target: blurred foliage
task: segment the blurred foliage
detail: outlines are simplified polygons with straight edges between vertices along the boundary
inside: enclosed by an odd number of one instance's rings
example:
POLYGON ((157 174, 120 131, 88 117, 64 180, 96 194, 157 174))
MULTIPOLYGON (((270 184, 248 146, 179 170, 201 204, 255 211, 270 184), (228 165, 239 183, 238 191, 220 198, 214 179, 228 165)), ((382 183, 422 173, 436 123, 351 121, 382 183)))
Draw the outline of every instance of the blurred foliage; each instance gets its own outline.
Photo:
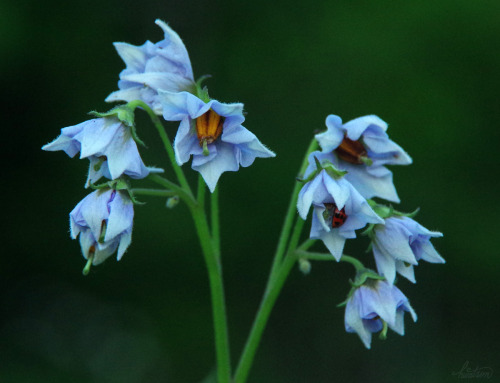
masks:
MULTIPOLYGON (((199 382, 209 376, 214 364, 211 313, 206 274, 194 230, 186 208, 163 209, 164 201, 145 198, 147 206, 137 208, 133 244, 121 262, 110 259, 85 278, 80 274, 84 264, 77 241, 69 240, 67 214, 85 195, 86 161, 69 160, 63 153, 44 153, 39 148, 59 134, 59 129, 85 120, 89 110, 108 110, 104 98, 114 89, 123 64, 112 47, 114 40, 138 44, 163 38, 154 18, 166 20, 180 34, 188 48, 196 75, 213 74, 207 82, 212 96, 226 102, 243 101, 248 113, 245 125, 278 154, 277 159, 261 160, 237 173, 225 173, 220 184, 223 259, 234 364, 241 350, 261 296, 298 165, 314 131, 323 129, 325 116, 333 112, 346 120, 373 113, 390 123, 389 135, 414 157, 413 166, 392 169, 404 211, 420 206, 419 222, 446 235, 433 242, 447 261, 446 266, 423 264, 416 269, 417 285, 404 281, 399 284, 420 316, 416 325, 407 321, 405 337, 392 333, 385 342, 375 339, 372 350, 366 351, 356 335, 344 333, 343 311, 334 306, 344 299, 352 272, 348 264, 313 263, 310 275, 293 272, 274 310, 250 376, 250 382, 272 383, 353 381, 451 382, 467 360, 471 367, 491 367, 499 375, 498 290, 496 280, 500 264, 494 230, 498 209, 498 171, 500 59, 500 2, 491 0, 391 1, 319 1, 315 2, 253 1, 62 1, 4 0, 0 4, 0 73, 5 163, 3 254, 0 263, 0 382, 199 382)), ((143 115, 139 117, 139 133, 150 149, 143 154, 148 164, 169 168, 153 127, 143 115)), ((365 239, 347 242, 346 252, 370 263, 372 256, 364 253, 367 243, 365 239)), ((172 139, 177 125, 167 124, 172 139)))

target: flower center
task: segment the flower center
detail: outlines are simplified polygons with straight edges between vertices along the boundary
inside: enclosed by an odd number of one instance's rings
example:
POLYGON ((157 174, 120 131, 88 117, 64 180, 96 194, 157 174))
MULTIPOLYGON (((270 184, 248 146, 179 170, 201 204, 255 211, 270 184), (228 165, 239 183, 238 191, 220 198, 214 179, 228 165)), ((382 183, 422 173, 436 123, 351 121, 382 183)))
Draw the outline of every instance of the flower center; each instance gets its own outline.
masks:
POLYGON ((366 150, 363 145, 360 141, 354 141, 350 139, 345 135, 344 138, 340 145, 335 150, 335 151, 340 159, 350 163, 359 165, 364 164, 370 165, 371 161, 368 156, 366 150))
POLYGON ((224 117, 219 116, 216 112, 211 109, 196 119, 196 131, 200 146, 205 148, 207 144, 211 144, 221 135, 224 121, 224 117))

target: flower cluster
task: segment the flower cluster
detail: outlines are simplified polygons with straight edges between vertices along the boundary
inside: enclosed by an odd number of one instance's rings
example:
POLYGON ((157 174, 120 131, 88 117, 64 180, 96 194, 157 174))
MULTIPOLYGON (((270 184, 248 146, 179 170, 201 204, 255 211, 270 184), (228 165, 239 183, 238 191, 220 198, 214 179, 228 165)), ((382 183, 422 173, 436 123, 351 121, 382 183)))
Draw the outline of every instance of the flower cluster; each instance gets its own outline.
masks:
MULTIPOLYGON (((332 255, 337 261, 341 260, 346 239, 356 238, 355 231, 369 225, 365 232, 370 237, 378 275, 371 274, 351 291, 346 307, 345 322, 347 331, 358 333, 366 347, 370 347, 371 333, 388 327, 403 335, 403 311, 410 311, 415 321, 416 316, 407 299, 394 285, 396 272, 415 283, 413 266, 421 259, 433 263, 444 263, 444 259, 439 255, 430 242, 430 238, 442 236, 439 232, 429 231, 411 218, 414 214, 406 214, 396 211, 392 207, 377 203, 370 198, 376 197, 392 202, 400 201, 394 185, 392 173, 385 165, 406 165, 412 162, 410 156, 398 145, 390 140, 386 132, 387 124, 375 115, 361 117, 343 124, 340 117, 330 114, 326 120, 327 130, 315 136, 322 150, 310 153, 308 166, 304 175, 304 184, 298 196, 297 209, 302 219, 306 219, 311 206, 313 210, 310 238, 321 240, 332 255)), ((357 272, 363 274, 367 269, 362 268, 357 272)))
POLYGON ((90 194, 71 212, 71 235, 75 240, 79 235, 83 256, 96 266, 116 251, 118 261, 130 244, 133 213, 133 201, 128 179, 143 179, 151 173, 163 170, 146 167, 139 153, 138 144, 142 144, 136 133, 134 118, 134 108, 141 107, 163 117, 167 121, 180 121, 174 144, 175 160, 179 166, 193 158, 191 167, 200 173, 212 193, 222 173, 250 166, 256 158, 275 157, 274 153, 261 144, 255 135, 242 126, 245 119, 243 115, 243 103, 226 104, 210 98, 206 88, 201 89, 201 80, 195 83, 192 67, 187 50, 177 33, 161 20, 156 20, 156 24, 164 31, 164 39, 156 43, 146 41, 141 47, 123 43, 113 44, 127 67, 119 75, 118 90, 111 93, 105 100, 109 102, 122 101, 128 102, 105 113, 93 113, 97 118, 76 125, 63 128, 59 137, 41 148, 47 151, 65 151, 71 158, 80 152, 80 158, 88 158, 90 163, 86 186, 96 188, 95 184, 103 177, 110 180, 103 189, 90 194))

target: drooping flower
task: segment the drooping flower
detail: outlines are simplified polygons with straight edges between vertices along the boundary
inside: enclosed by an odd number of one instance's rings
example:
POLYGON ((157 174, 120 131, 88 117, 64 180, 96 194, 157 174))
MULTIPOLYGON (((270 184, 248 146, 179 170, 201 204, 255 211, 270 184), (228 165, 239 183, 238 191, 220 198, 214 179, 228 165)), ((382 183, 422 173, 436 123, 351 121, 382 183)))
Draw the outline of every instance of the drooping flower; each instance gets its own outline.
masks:
MULTIPOLYGON (((361 229, 368 223, 376 223, 383 224, 383 221, 373 210, 362 196, 344 176, 333 177, 324 169, 316 169, 317 173, 315 177, 304 185, 299 193, 297 205, 299 215, 305 220, 312 204, 314 210, 310 238, 321 239, 337 261, 341 258, 346 239, 356 237, 355 230, 361 229)), ((314 163, 314 151, 309 157, 309 164, 314 163)), ((313 170, 311 164, 306 172, 306 178, 313 170)))
POLYGON ((126 43, 117 42, 113 44, 127 67, 121 72, 118 84, 119 90, 112 93, 106 98, 106 102, 141 100, 148 104, 158 115, 162 115, 161 104, 158 98, 158 89, 176 92, 189 89, 194 85, 192 69, 188 53, 182 41, 176 32, 171 29, 166 23, 160 20, 154 22, 164 30, 164 39, 156 43, 147 41, 141 46, 136 46, 126 43))
POLYGON ((410 305, 406 296, 394 285, 382 280, 368 280, 365 284, 355 289, 353 295, 348 299, 345 312, 345 330, 352 333, 356 332, 360 337, 366 348, 370 349, 371 343, 372 333, 382 331, 384 337, 387 330, 387 326, 399 334, 404 336, 404 311, 409 312, 415 322, 417 318, 416 313, 410 305))
POLYGON ((395 217, 390 217, 385 220, 385 225, 375 225, 373 232, 373 250, 378 272, 386 278, 388 282, 393 283, 397 272, 415 284, 414 270, 413 266, 418 264, 418 260, 422 260, 433 263, 444 263, 445 261, 439 254, 429 240, 434 237, 441 237, 443 233, 430 231, 412 219, 407 217, 395 217))
POLYGON ((90 162, 89 172, 86 185, 94 183, 103 176, 109 179, 116 179, 124 174, 136 179, 145 178, 149 173, 140 156, 137 145, 132 136, 131 129, 126 126, 115 117, 111 116, 89 120, 79 124, 61 129, 61 135, 52 142, 41 148, 47 151, 55 151, 62 150, 72 158, 80 151, 80 158, 88 158, 90 162))
POLYGON ((394 202, 400 201, 392 180, 392 173, 384 165, 404 165, 411 164, 412 160, 406 152, 389 138, 386 132, 387 124, 377 116, 371 115, 360 117, 343 124, 341 118, 335 115, 329 115, 326 120, 327 131, 315 136, 321 147, 323 153, 330 153, 330 159, 339 169, 349 171, 345 178, 366 198, 379 197, 394 202))
POLYGON ((85 197, 73 210, 70 214, 70 226, 71 236, 74 240, 80 235, 80 243, 83 255, 85 259, 90 259, 93 265, 97 265, 101 263, 117 250, 117 260, 120 260, 131 242, 132 228, 134 215, 133 204, 126 192, 109 189, 107 190, 97 190, 85 197))
POLYGON ((159 91, 163 109, 163 116, 168 121, 181 121, 174 142, 176 160, 179 165, 186 163, 193 155, 192 168, 200 173, 212 193, 221 174, 226 171, 237 171, 240 165, 244 167, 250 166, 257 157, 263 158, 274 157, 274 153, 261 144, 255 135, 241 125, 244 120, 242 103, 225 104, 213 99, 206 102, 189 92, 175 92, 159 91))

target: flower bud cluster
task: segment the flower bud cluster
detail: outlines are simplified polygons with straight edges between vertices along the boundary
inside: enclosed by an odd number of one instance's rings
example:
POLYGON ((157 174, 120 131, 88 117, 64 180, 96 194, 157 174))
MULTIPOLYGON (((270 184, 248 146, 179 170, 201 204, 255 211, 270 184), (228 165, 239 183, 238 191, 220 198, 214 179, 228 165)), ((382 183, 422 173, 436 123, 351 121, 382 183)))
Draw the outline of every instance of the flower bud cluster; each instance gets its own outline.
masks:
MULTIPOLYGON (((356 238, 356 230, 369 226, 365 231, 369 238, 378 274, 375 278, 372 273, 359 284, 354 284, 346 302, 345 323, 346 331, 358 333, 366 347, 370 347, 371 333, 381 331, 384 338, 388 327, 403 335, 403 313, 409 311, 415 321, 416 316, 403 293, 394 285, 397 273, 415 283, 414 268, 420 260, 435 263, 444 263, 444 259, 439 255, 430 242, 430 238, 443 236, 438 232, 429 231, 412 219, 414 214, 406 214, 396 211, 390 206, 377 203, 371 199, 375 197, 392 202, 400 202, 393 180, 393 174, 385 165, 408 165, 413 161, 406 152, 389 138, 386 132, 387 124, 377 116, 364 116, 343 124, 340 117, 330 114, 326 120, 327 130, 315 136, 322 150, 310 153, 308 166, 304 175, 305 183, 298 196, 297 209, 302 219, 306 219, 312 205, 313 211, 310 238, 321 240, 334 258, 338 261, 342 259, 346 239, 356 238)), ((366 268, 357 271, 365 276, 366 268)))

